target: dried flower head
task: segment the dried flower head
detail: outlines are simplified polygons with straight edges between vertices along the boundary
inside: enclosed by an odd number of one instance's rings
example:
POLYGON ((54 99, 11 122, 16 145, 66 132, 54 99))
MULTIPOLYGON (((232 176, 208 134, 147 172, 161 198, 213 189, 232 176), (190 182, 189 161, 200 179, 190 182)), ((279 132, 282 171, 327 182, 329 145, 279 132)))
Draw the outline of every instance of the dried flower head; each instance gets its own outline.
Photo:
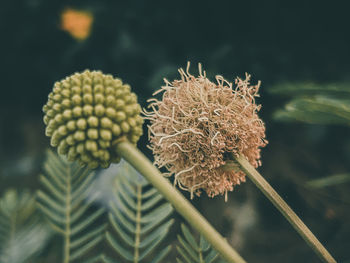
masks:
POLYGON ((142 133, 143 118, 140 116, 141 108, 137 101, 137 96, 130 91, 130 86, 122 83, 121 79, 116 79, 99 71, 89 71, 87 70, 82 73, 76 73, 54 84, 53 91, 49 94, 48 101, 43 108, 45 114, 44 121, 46 125, 46 135, 51 137, 51 145, 58 148, 58 152, 68 156, 68 160, 72 161, 77 160, 83 165, 87 165, 91 168, 96 168, 99 166, 106 168, 112 163, 118 163, 120 158, 116 153, 112 144, 120 139, 125 138, 135 145, 142 133))
POLYGON ((149 131, 150 146, 155 156, 155 164, 159 167, 166 167, 169 171, 168 176, 175 175, 174 182, 182 189, 190 191, 192 199, 194 193, 199 196, 202 188, 211 197, 232 191, 235 185, 245 181, 245 175, 242 171, 235 169, 223 169, 223 165, 227 165, 230 161, 230 155, 243 154, 254 167, 261 165, 260 156, 260 148, 266 145, 264 124, 257 114, 261 107, 254 102, 258 94, 260 82, 256 85, 250 85, 250 75, 246 74, 245 80, 237 78, 234 84, 227 81, 221 76, 216 76, 216 83, 211 82, 199 65, 199 76, 195 77, 189 73, 189 62, 186 71, 179 69, 181 79, 170 82, 164 79, 166 85, 152 95, 163 92, 162 101, 154 98, 149 100, 152 111, 142 111, 146 118, 150 120, 149 131))

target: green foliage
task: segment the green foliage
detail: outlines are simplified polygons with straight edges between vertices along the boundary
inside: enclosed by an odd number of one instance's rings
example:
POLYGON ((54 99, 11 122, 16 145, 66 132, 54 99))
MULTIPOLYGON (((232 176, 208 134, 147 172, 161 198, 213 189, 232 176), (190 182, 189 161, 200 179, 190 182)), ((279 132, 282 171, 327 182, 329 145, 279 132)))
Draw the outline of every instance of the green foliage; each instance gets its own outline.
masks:
POLYGON ((337 174, 333 175, 322 178, 311 180, 307 182, 306 181, 306 186, 311 188, 318 189, 331 186, 335 186, 341 184, 350 183, 350 174, 337 174))
MULTIPOLYGON (((110 208, 109 219, 112 230, 106 234, 107 241, 113 250, 127 262, 146 262, 157 263, 162 262, 171 249, 170 245, 155 251, 161 242, 167 235, 171 225, 173 224, 174 219, 168 219, 169 215, 173 212, 173 208, 169 203, 165 202, 161 194, 154 188, 126 162, 119 163, 119 170, 116 179, 116 190, 114 194, 114 200, 110 202, 110 208), (152 254, 152 260, 149 258, 152 254)), ((109 259, 105 262, 117 262, 109 259)))
POLYGON ((284 109, 276 111, 274 115, 274 119, 285 121, 298 121, 315 124, 331 124, 350 125, 350 90, 349 85, 344 84, 320 85, 305 83, 291 84, 289 83, 276 86, 270 89, 270 93, 292 96, 292 100, 286 104, 284 109))
POLYGON ((93 185, 94 175, 88 168, 79 166, 77 163, 70 163, 63 157, 59 156, 48 150, 47 159, 44 165, 45 175, 41 175, 40 179, 43 189, 37 192, 37 196, 38 200, 37 205, 46 217, 51 227, 64 237, 64 262, 82 262, 81 257, 87 253, 87 251, 96 246, 104 238, 105 224, 94 226, 94 224, 104 212, 104 208, 92 209, 93 198, 87 200, 87 194, 93 185))
POLYGON ((0 263, 19 263, 26 262, 41 250, 44 246, 50 235, 50 234, 47 228, 41 224, 35 208, 35 197, 27 191, 18 192, 15 190, 11 189, 6 191, 4 195, 0 200, 0 263))
POLYGON ((185 263, 183 262, 190 263, 225 263, 219 257, 217 252, 211 248, 210 244, 205 240, 203 236, 200 236, 199 244, 196 239, 187 227, 183 224, 181 225, 182 235, 177 235, 180 246, 176 246, 178 252, 183 259, 177 258, 177 263, 185 263))

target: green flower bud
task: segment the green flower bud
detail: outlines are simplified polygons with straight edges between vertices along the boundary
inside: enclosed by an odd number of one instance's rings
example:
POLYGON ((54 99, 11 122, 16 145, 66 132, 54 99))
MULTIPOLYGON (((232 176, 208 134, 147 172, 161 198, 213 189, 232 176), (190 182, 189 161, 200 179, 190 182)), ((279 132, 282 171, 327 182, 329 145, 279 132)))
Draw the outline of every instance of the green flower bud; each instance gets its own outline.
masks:
POLYGON ((121 128, 123 132, 124 133, 128 133, 130 129, 130 125, 125 121, 121 123, 121 128))
POLYGON ((84 104, 88 105, 90 106, 93 102, 93 96, 89 93, 85 94, 84 94, 83 98, 84 104))
POLYGON ((94 140, 98 139, 99 135, 98 137, 98 130, 96 129, 89 129, 87 133, 88 137, 91 139, 96 139, 94 140))
POLYGON ((116 117, 116 110, 114 108, 110 107, 106 109, 106 116, 112 119, 116 117))
POLYGON ((83 108, 83 112, 85 116, 91 116, 93 113, 93 107, 90 105, 85 105, 83 108))
POLYGON ((103 147, 104 149, 110 147, 110 141, 103 140, 99 140, 98 142, 102 149, 103 147))
POLYGON ((104 95, 99 93, 97 94, 95 94, 94 99, 95 104, 102 104, 104 101, 104 95))
POLYGON ((74 117, 78 117, 82 116, 82 108, 78 106, 77 106, 73 108, 73 115, 74 117))
POLYGON ((88 123, 90 127, 98 127, 99 123, 99 119, 98 118, 94 116, 90 116, 88 119, 88 123))
POLYGON ((121 133, 121 129, 119 125, 117 124, 113 124, 112 128, 112 132, 114 136, 119 136, 121 133))
POLYGON ((71 134, 67 136, 66 139, 67 144, 73 146, 75 144, 75 140, 73 135, 71 134))
POLYGON ((77 141, 84 141, 85 139, 85 133, 82 131, 76 131, 74 134, 74 139, 77 141))
POLYGON ((81 105, 82 101, 82 98, 78 95, 77 94, 72 97, 72 101, 74 105, 81 105))
POLYGON ((101 120, 101 127, 104 128, 111 128, 113 123, 112 122, 108 117, 103 117, 101 120))
POLYGON ((77 125, 78 129, 83 130, 85 130, 87 126, 87 123, 85 119, 84 118, 80 118, 76 123, 76 127, 77 125))
POLYGON ((51 137, 51 145, 58 148, 59 154, 67 155, 68 160, 77 161, 82 164, 87 165, 91 168, 103 167, 107 167, 113 162, 119 162, 120 158, 115 151, 112 143, 120 139, 124 138, 135 144, 142 134, 142 128, 143 120, 140 114, 141 108, 137 103, 137 96, 130 91, 130 86, 123 84, 120 79, 115 79, 110 75, 106 75, 98 71, 86 71, 82 73, 77 73, 59 82, 55 83, 52 91, 49 95, 47 104, 42 108, 45 114, 44 118, 44 122, 47 126, 45 132, 47 136, 51 137))
POLYGON ((118 123, 119 123, 125 120, 126 118, 126 113, 123 111, 118 111, 117 113, 116 111, 116 116, 115 118, 118 123))
POLYGON ((105 109, 103 105, 101 104, 99 104, 95 106, 94 111, 95 115, 99 117, 102 117, 104 115, 105 111, 105 109))
POLYGON ((69 99, 65 99, 61 101, 63 102, 61 103, 64 108, 66 108, 66 109, 71 107, 71 103, 69 99))

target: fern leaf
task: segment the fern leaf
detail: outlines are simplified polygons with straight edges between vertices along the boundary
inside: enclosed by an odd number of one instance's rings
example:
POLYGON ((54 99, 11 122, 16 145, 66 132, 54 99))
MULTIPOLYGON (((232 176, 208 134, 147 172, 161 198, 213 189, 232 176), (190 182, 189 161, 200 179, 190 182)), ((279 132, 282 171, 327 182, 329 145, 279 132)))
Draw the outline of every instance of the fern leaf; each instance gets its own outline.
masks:
POLYGON ((191 263, 220 263, 225 261, 220 260, 218 254, 215 250, 211 248, 210 244, 201 236, 198 243, 194 236, 186 226, 182 223, 181 228, 182 232, 182 236, 178 234, 178 240, 180 245, 176 247, 180 257, 176 259, 178 263, 184 263, 182 262, 191 263))
POLYGON ((110 207, 109 220, 112 227, 111 231, 106 234, 107 241, 113 250, 127 262, 146 262, 159 263, 167 256, 170 251, 170 245, 156 252, 156 250, 167 235, 170 228, 174 220, 168 218, 173 211, 173 209, 154 188, 149 185, 147 181, 128 164, 125 162, 121 162, 118 167, 118 173, 116 177, 116 190, 114 194, 114 198, 111 202, 110 207), (148 259, 152 256, 152 260, 148 259))
POLYGON ((156 257, 155 256, 151 262, 152 263, 158 263, 162 262, 163 259, 167 256, 171 249, 171 245, 168 245, 168 246, 161 250, 156 257))
POLYGON ((35 209, 35 196, 26 191, 17 192, 17 191, 11 189, 6 191, 4 195, 0 200, 0 262, 5 263, 24 263, 33 258, 34 255, 44 248, 50 236, 50 231, 46 227, 42 225, 35 209), (35 240, 35 243, 30 241, 35 240))
POLYGON ((90 258, 86 261, 83 263, 118 263, 110 259, 103 254, 100 254, 100 255, 90 258))
POLYGON ((105 225, 95 227, 94 223, 99 219, 104 212, 104 208, 96 209, 92 208, 93 200, 86 201, 87 193, 92 186, 94 178, 94 174, 85 167, 81 167, 77 164, 68 162, 65 158, 57 155, 48 150, 47 159, 44 165, 44 169, 45 173, 40 178, 42 189, 37 191, 37 206, 45 216, 53 230, 62 235, 64 244, 64 263, 75 262, 82 262, 82 258, 89 250, 97 245, 104 237, 105 225))

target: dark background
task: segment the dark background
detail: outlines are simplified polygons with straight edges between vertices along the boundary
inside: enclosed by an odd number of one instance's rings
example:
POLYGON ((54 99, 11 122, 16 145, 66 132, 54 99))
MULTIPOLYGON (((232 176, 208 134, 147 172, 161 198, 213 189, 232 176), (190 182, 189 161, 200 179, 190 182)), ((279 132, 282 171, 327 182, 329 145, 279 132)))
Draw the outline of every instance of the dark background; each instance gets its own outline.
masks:
MULTIPOLYGON (((318 83, 349 82, 350 63, 349 8, 344 2, 330 1, 174 1, 112 1, 2 0, 0 7, 0 77, 0 192, 9 187, 35 189, 45 149, 49 146, 49 140, 45 137, 41 111, 54 82, 72 73, 86 69, 98 69, 121 78, 132 86, 142 106, 146 106, 146 101, 161 84, 163 76, 171 79, 178 77, 177 68, 186 66, 187 61, 192 61, 192 73, 196 75, 197 63, 201 62, 211 78, 218 73, 230 80, 247 72, 252 73, 253 83, 262 80, 260 103, 264 106, 260 114, 266 123, 269 145, 263 151, 263 166, 260 170, 264 175, 340 262, 350 261, 350 204, 349 183, 331 189, 311 190, 304 186, 308 180, 350 171, 350 143, 349 128, 341 126, 328 126, 291 123, 279 123, 272 119, 272 113, 283 106, 287 99, 268 93, 269 87, 285 81, 312 81, 318 83), (86 40, 79 41, 60 28, 60 15, 66 7, 90 11, 94 18, 91 34, 86 40)), ((287 222, 255 187, 249 182, 229 193, 229 201, 225 204, 222 198, 210 199, 203 197, 193 202, 200 210, 231 242, 248 262, 318 262, 317 258, 287 222)), ((151 157, 150 152, 146 150, 147 137, 143 136, 138 146, 151 157)))

